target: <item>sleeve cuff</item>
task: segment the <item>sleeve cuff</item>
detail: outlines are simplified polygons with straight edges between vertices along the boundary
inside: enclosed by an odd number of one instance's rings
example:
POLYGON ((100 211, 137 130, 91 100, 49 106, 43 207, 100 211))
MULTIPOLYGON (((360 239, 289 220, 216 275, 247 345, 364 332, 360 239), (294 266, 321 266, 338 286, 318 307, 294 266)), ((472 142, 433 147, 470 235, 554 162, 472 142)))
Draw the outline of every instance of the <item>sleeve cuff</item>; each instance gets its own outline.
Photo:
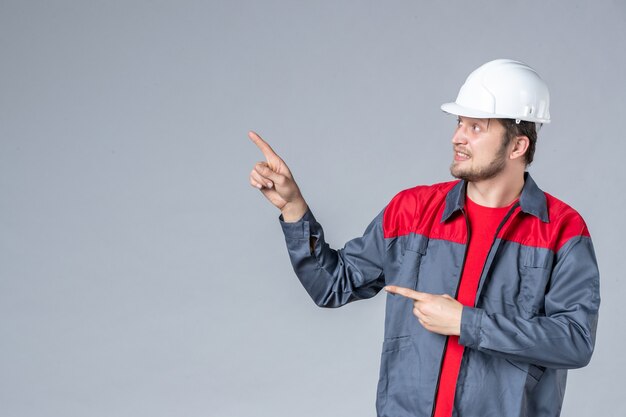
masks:
POLYGON ((284 234, 286 239, 308 239, 310 236, 311 225, 316 223, 316 219, 310 209, 307 210, 301 219, 295 222, 285 222, 283 216, 279 214, 279 221, 284 234))
POLYGON ((478 348, 480 341, 481 323, 484 313, 482 309, 464 306, 462 311, 461 326, 461 330, 459 340, 459 344, 472 348, 478 348))

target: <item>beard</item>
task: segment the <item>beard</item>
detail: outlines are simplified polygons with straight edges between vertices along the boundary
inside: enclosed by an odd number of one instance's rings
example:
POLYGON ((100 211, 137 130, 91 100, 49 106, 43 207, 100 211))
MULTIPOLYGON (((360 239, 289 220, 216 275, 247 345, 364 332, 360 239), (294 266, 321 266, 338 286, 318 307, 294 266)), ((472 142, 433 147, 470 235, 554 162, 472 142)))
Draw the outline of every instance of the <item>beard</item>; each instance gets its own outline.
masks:
POLYGON ((464 169, 453 162, 450 167, 450 171, 453 177, 470 182, 477 182, 494 178, 503 171, 506 165, 506 159, 507 147, 503 145, 498 151, 494 158, 486 165, 481 167, 467 168, 464 169))

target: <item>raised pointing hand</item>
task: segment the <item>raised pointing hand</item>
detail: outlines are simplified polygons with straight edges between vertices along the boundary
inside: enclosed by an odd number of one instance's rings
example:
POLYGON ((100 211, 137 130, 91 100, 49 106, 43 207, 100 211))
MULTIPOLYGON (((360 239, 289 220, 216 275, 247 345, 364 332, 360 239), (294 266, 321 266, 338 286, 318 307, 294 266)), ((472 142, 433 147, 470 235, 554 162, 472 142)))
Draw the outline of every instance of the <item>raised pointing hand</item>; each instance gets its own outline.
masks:
POLYGON ((259 189, 268 200, 282 212, 283 218, 286 222, 295 221, 299 220, 304 214, 308 207, 289 169, 285 163, 274 151, 269 144, 262 139, 257 133, 250 131, 248 134, 249 138, 256 144, 263 154, 266 160, 257 163, 254 167, 250 174, 250 184, 254 187, 259 189))

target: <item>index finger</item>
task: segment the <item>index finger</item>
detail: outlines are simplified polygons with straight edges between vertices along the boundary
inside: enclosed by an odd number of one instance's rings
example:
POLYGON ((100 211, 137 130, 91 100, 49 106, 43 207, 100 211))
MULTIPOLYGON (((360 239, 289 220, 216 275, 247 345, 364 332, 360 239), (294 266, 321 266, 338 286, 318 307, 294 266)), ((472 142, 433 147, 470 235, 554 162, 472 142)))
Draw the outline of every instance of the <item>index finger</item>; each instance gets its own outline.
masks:
POLYGON ((262 152, 267 159, 274 157, 279 158, 278 156, 267 142, 266 142, 256 133, 252 131, 248 131, 248 135, 250 138, 257 146, 262 152))
POLYGON ((408 288, 389 285, 391 286, 385 286, 384 288, 388 293, 400 295, 411 299, 417 301, 422 301, 426 299, 429 295, 428 293, 419 292, 408 288))

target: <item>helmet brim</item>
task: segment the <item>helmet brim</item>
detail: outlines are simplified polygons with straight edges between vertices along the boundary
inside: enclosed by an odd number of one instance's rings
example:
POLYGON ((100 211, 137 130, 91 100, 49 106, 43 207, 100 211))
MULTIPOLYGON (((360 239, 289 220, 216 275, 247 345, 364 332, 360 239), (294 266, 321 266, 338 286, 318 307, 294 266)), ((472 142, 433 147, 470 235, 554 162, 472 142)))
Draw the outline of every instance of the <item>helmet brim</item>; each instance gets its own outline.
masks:
POLYGON ((548 119, 540 119, 528 117, 524 118, 521 118, 508 115, 490 113, 468 108, 460 105, 454 102, 444 103, 446 104, 441 105, 441 110, 447 113, 458 116, 481 119, 495 118, 500 119, 518 119, 531 122, 540 123, 548 123, 551 121, 548 119))

